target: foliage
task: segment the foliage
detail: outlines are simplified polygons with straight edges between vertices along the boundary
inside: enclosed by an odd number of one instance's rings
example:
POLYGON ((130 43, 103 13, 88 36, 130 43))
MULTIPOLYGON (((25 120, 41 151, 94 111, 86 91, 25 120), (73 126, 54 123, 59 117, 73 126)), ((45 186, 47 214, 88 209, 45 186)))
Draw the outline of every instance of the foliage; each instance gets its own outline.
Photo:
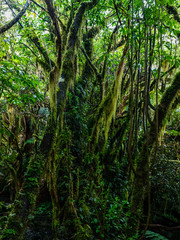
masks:
MULTIPOLYGON (((19 20, 0 35, 0 171, 0 209, 2 213, 0 217, 0 227, 1 239, 77 239, 100 239, 115 240, 138 239, 140 232, 140 223, 159 223, 169 227, 177 225, 180 214, 179 203, 179 152, 178 148, 179 136, 179 89, 180 85, 179 60, 179 8, 177 0, 138 1, 105 1, 101 0, 83 1, 37 0, 27 2, 31 4, 19 20)), ((0 11, 0 29, 23 9, 24 0, 2 0, 0 11)), ((159 234, 148 230, 145 235, 146 239, 166 239, 159 234)))
POLYGON ((159 234, 148 230, 145 235, 145 239, 160 240, 166 240, 168 239, 163 236, 159 234))

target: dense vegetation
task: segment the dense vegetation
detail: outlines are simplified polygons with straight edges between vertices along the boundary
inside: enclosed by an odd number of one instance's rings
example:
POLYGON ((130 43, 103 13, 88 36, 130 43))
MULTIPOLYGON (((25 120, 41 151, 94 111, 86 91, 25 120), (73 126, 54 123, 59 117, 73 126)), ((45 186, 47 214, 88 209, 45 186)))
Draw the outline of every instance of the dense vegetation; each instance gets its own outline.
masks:
POLYGON ((180 228, 180 179, 179 142, 180 118, 179 105, 180 73, 180 51, 179 47, 180 29, 179 4, 178 0, 133 0, 129 1, 103 0, 81 1, 77 0, 1 0, 0 6, 0 155, 0 239, 14 240, 22 239, 29 240, 36 239, 71 240, 100 239, 111 240, 154 239, 178 239, 180 228))

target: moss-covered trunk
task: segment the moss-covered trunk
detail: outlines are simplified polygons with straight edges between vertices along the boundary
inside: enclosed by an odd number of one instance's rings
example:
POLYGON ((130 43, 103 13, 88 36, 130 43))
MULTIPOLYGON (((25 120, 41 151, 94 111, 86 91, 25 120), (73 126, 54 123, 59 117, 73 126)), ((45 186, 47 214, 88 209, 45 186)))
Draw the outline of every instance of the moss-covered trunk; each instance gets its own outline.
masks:
MULTIPOLYGON (((91 9, 96 3, 96 1, 92 2, 82 2, 72 22, 67 35, 66 46, 63 46, 64 51, 64 55, 62 59, 61 68, 54 69, 57 71, 51 72, 50 76, 50 85, 52 83, 51 92, 51 107, 53 116, 57 116, 58 122, 57 136, 60 137, 63 127, 63 116, 64 110, 66 105, 67 93, 70 87, 73 86, 76 78, 77 58, 77 42, 79 37, 79 33, 83 22, 83 18, 86 10, 91 9), (55 110, 57 105, 57 111, 55 110), (58 88, 56 87, 58 83, 58 88), (51 81, 52 77, 53 81, 51 81)), ((57 195, 57 187, 56 182, 58 171, 57 172, 59 162, 55 161, 55 155, 54 158, 49 160, 49 171, 47 179, 49 184, 48 185, 51 197, 52 205, 53 209, 52 210, 52 218, 53 236, 54 240, 59 238, 57 232, 60 225, 60 217, 59 219, 60 208, 57 195)), ((52 7, 49 11, 53 11, 52 7)), ((46 0, 47 4, 50 1, 46 0)))
POLYGON ((156 128, 156 116, 155 116, 149 132, 147 138, 146 138, 140 153, 136 160, 136 174, 134 177, 133 189, 131 207, 131 217, 128 223, 129 228, 128 230, 127 237, 132 237, 138 234, 140 222, 142 218, 143 210, 143 205, 149 179, 149 159, 151 152, 156 140, 156 135, 160 133, 162 129, 165 125, 165 120, 173 103, 178 92, 180 88, 180 71, 175 77, 170 87, 169 86, 164 94, 158 107, 158 128, 156 128))
POLYGON ((33 158, 29 162, 27 169, 24 175, 24 182, 22 187, 14 202, 13 208, 8 217, 8 220, 2 235, 0 239, 14 240, 15 239, 23 239, 24 231, 26 230, 29 218, 34 208, 38 194, 39 190, 39 182, 44 169, 44 165, 45 165, 50 154, 54 143, 56 128, 56 123, 52 117, 50 117, 43 140, 42 141, 38 154, 33 158))

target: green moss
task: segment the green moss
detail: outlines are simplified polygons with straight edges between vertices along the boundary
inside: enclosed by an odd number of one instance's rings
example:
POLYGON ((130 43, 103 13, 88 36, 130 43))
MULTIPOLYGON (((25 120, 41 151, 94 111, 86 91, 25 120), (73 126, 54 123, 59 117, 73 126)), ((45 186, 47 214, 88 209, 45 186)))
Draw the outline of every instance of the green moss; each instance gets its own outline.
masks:
POLYGON ((111 89, 107 95, 105 96, 100 105, 98 109, 97 108, 97 112, 95 115, 95 122, 92 134, 92 141, 97 144, 101 125, 102 126, 103 124, 105 128, 105 142, 106 142, 108 138, 108 134, 112 121, 115 117, 117 106, 118 100, 120 96, 121 91, 120 86, 121 88, 121 83, 124 67, 125 60, 124 57, 127 51, 127 48, 125 48, 122 59, 121 60, 118 67, 115 80, 113 85, 111 89))
POLYGON ((167 116, 175 99, 180 88, 180 72, 178 72, 175 77, 172 84, 168 87, 165 93, 164 93, 159 106, 158 117, 158 119, 159 125, 160 131, 163 126, 163 123, 167 116))
POLYGON ((140 153, 136 159, 136 163, 137 165, 136 170, 136 174, 133 181, 134 182, 134 186, 132 195, 131 210, 131 214, 136 218, 130 218, 128 224, 128 225, 132 227, 133 231, 131 230, 128 232, 128 236, 132 236, 138 233, 140 221, 142 219, 143 209, 143 204, 146 192, 147 192, 147 187, 149 179, 149 157, 153 148, 153 146, 156 140, 156 134, 158 134, 159 135, 164 127, 165 127, 165 121, 178 92, 180 88, 180 71, 175 77, 171 85, 169 86, 164 94, 158 107, 158 133, 156 131, 156 117, 155 115, 154 120, 147 138, 142 148, 140 153), (135 227, 134 225, 135 222, 135 227))
POLYGON ((55 66, 54 69, 50 72, 49 81, 49 89, 50 101, 51 115, 56 121, 57 109, 57 90, 56 92, 57 84, 59 75, 59 71, 55 66))

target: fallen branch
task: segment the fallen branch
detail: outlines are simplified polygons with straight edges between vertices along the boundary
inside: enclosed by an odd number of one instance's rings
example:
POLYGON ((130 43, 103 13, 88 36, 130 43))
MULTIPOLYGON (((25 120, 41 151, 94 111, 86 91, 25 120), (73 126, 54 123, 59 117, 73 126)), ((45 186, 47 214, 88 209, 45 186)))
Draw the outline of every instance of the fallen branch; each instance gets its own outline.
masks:
MULTIPOLYGON (((170 227, 159 224, 149 224, 148 229, 158 229, 166 231, 179 231, 180 230, 180 226, 176 226, 170 227)), ((140 225, 144 227, 145 225, 146 224, 142 224, 140 225)))

